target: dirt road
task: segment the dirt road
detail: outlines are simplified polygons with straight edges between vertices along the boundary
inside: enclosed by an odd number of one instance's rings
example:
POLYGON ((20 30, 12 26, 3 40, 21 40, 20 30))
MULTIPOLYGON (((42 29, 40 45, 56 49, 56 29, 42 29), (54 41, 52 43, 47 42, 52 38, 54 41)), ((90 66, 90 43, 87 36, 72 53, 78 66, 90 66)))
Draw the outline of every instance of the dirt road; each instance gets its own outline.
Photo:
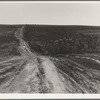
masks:
POLYGON ((65 88, 64 81, 63 83, 62 79, 56 69, 56 67, 48 58, 36 55, 36 54, 31 52, 29 47, 27 43, 24 41, 22 36, 23 36, 24 27, 21 27, 23 28, 17 30, 15 34, 16 38, 19 40, 20 44, 18 48, 19 52, 20 52, 21 56, 17 57, 14 57, 10 59, 6 59, 5 61, 0 62, 1 68, 2 77, 4 80, 5 81, 0 80, 2 81, 0 87, 0 92, 5 93, 63 93, 67 92, 65 88), (6 77, 6 81, 5 79, 6 77))

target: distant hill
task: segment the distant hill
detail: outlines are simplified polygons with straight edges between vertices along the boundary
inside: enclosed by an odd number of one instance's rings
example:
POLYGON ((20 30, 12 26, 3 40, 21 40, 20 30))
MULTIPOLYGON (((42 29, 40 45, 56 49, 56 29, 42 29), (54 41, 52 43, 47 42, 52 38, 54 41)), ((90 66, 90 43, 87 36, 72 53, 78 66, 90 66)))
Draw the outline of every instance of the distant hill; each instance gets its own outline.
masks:
POLYGON ((0 25, 0 54, 8 54, 9 56, 9 52, 11 54, 18 54, 18 50, 17 50, 19 43, 15 36, 15 31, 23 26, 25 27, 24 31, 23 38, 30 46, 32 51, 35 51, 42 54, 51 55, 62 54, 79 53, 94 53, 100 52, 100 26, 85 26, 67 25, 32 25, 0 25))
POLYGON ((53 54, 53 55, 57 54, 61 54, 78 53, 87 53, 100 52, 100 27, 98 26, 67 26, 45 25, 27 25, 25 26, 24 39, 26 42, 27 40, 33 50, 40 52, 44 54, 53 54))
POLYGON ((6 57, 10 55, 10 56, 14 55, 18 55, 19 54, 17 50, 19 43, 20 42, 16 39, 15 35, 15 31, 22 26, 18 25, 20 26, 16 25, 0 25, 0 58, 2 56, 6 56, 6 57))
POLYGON ((78 33, 87 34, 100 35, 100 26, 78 26, 72 25, 74 26, 67 25, 63 26, 62 24, 62 26, 58 25, 26 25, 26 26, 25 30, 26 28, 25 35, 25 40, 26 38, 29 39, 27 38, 34 40, 34 41, 37 40, 46 40, 57 39, 59 37, 65 36, 65 35, 73 33, 78 33))

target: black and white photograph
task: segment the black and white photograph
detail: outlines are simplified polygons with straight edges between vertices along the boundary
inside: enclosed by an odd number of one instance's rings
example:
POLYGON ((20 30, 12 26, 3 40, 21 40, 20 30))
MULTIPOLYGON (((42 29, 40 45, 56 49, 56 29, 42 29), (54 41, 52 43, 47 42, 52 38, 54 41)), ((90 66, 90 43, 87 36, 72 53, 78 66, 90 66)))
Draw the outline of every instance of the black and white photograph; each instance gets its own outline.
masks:
POLYGON ((21 93, 28 94, 100 94, 100 2, 42 2, 1 2, 0 0, 0 94, 7 94, 9 93, 14 94, 23 94, 21 93))

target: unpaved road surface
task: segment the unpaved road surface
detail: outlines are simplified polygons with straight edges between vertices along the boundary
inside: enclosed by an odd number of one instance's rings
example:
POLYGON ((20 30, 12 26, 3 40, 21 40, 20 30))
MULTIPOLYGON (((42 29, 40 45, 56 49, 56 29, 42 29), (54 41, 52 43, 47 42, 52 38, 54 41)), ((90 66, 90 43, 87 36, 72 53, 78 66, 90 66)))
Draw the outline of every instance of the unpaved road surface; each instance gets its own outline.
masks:
POLYGON ((5 61, 0 62, 0 81, 1 79, 0 92, 3 93, 63 93, 67 92, 65 88, 65 86, 61 78, 56 69, 56 67, 48 58, 36 55, 36 54, 31 52, 29 46, 28 48, 28 44, 22 39, 23 29, 25 27, 21 27, 23 28, 17 30, 15 34, 17 39, 19 39, 20 43, 20 44, 18 48, 20 49, 18 49, 21 55, 22 56, 19 56, 4 60, 5 61))

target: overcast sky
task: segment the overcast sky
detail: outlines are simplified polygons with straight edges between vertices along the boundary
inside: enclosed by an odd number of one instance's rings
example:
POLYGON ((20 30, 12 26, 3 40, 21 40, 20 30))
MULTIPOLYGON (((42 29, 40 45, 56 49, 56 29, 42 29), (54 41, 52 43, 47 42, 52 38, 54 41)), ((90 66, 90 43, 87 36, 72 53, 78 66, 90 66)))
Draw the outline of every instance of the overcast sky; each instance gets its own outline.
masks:
POLYGON ((100 25, 100 3, 0 3, 0 24, 41 24, 64 25, 100 25))

